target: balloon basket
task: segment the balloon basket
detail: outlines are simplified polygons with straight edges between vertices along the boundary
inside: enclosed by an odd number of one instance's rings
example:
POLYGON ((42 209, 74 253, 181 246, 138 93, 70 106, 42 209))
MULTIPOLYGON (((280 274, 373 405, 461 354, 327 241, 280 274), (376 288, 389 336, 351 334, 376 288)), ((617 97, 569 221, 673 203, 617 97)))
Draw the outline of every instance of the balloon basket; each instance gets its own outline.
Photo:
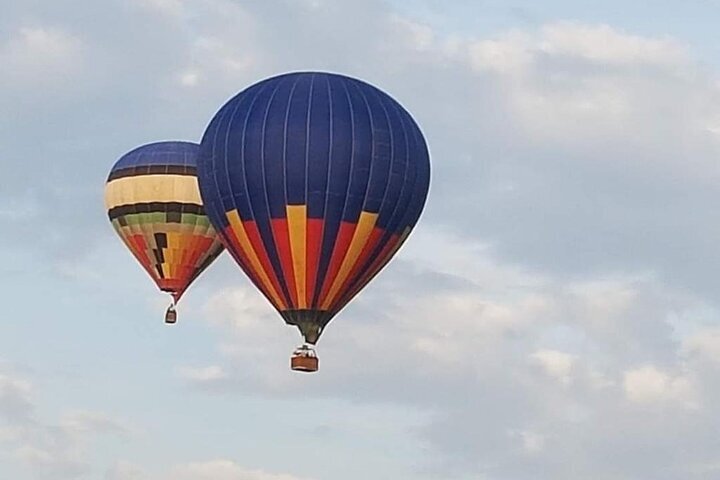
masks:
POLYGON ((316 372, 318 369, 319 361, 316 353, 313 347, 307 344, 304 344, 296 349, 293 353, 291 359, 291 369, 294 371, 309 373, 316 372))
POLYGON ((171 305, 167 310, 165 316, 165 323, 168 324, 175 324, 177 321, 177 313, 174 307, 174 305, 171 305))

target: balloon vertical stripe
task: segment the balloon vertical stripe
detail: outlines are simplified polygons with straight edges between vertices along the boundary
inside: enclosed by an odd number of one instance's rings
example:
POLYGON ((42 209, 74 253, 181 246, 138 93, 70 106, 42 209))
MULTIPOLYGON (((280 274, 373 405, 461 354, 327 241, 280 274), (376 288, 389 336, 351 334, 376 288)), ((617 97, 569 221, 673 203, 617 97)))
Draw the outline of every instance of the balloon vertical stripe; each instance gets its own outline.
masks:
POLYGON ((294 281, 296 289, 297 307, 301 309, 307 308, 308 303, 307 294, 306 278, 307 252, 307 207, 304 205, 287 205, 287 216, 289 228, 289 237, 293 268, 294 281))

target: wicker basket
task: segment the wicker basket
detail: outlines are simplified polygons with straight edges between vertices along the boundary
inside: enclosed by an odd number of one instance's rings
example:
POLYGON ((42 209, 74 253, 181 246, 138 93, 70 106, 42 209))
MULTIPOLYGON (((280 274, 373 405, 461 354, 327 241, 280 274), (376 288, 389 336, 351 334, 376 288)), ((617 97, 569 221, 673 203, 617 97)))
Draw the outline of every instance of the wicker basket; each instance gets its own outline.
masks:
POLYGON ((318 357, 305 356, 295 355, 291 357, 291 369, 295 371, 304 372, 314 372, 318 370, 318 357))
POLYGON ((177 314, 176 310, 172 307, 170 307, 166 312, 165 319, 165 323, 168 324, 172 324, 176 323, 177 319, 177 314))

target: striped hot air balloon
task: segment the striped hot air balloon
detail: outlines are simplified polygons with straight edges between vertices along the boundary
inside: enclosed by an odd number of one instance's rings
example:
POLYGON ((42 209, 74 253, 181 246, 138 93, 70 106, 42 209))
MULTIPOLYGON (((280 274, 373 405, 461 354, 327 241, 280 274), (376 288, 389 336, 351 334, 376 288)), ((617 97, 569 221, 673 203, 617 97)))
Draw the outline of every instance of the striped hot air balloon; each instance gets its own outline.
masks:
POLYGON ((105 202, 109 218, 118 235, 161 290, 170 294, 174 300, 166 313, 166 323, 174 323, 176 319, 175 305, 191 283, 224 250, 221 242, 205 213, 200 196, 196 174, 199 146, 193 143, 172 141, 148 144, 135 149, 121 157, 112 168, 107 181, 105 191, 105 202))
POLYGON ((289 324, 297 326, 306 340, 293 359, 294 369, 316 371, 317 359, 312 348, 327 324, 389 261, 404 242, 420 216, 428 192, 430 172, 429 154, 422 133, 411 116, 399 103, 380 90, 364 82, 338 74, 303 72, 282 75, 256 83, 227 102, 215 115, 203 136, 198 166, 200 190, 208 214, 234 259, 289 324))

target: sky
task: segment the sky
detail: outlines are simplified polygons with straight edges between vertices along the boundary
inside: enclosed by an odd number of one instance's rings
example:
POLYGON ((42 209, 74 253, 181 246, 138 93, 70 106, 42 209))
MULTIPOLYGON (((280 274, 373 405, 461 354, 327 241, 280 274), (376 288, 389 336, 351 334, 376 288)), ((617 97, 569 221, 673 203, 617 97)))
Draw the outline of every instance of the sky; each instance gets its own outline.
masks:
POLYGON ((718 0, 607 1, 211 0, 0 0, 0 417, 0 478, 116 480, 374 480, 706 480, 720 478, 720 254, 720 72, 716 27, 720 9, 718 0), (359 77, 387 91, 413 114, 425 134, 431 154, 432 183, 424 216, 396 259, 330 324, 319 345, 320 371, 312 376, 290 372, 287 358, 300 339, 296 330, 286 326, 225 253, 182 298, 177 326, 162 324, 167 301, 120 243, 107 220, 102 197, 108 171, 119 156, 141 144, 163 140, 199 141, 211 116, 235 93, 268 76, 294 70, 325 70, 359 77))

